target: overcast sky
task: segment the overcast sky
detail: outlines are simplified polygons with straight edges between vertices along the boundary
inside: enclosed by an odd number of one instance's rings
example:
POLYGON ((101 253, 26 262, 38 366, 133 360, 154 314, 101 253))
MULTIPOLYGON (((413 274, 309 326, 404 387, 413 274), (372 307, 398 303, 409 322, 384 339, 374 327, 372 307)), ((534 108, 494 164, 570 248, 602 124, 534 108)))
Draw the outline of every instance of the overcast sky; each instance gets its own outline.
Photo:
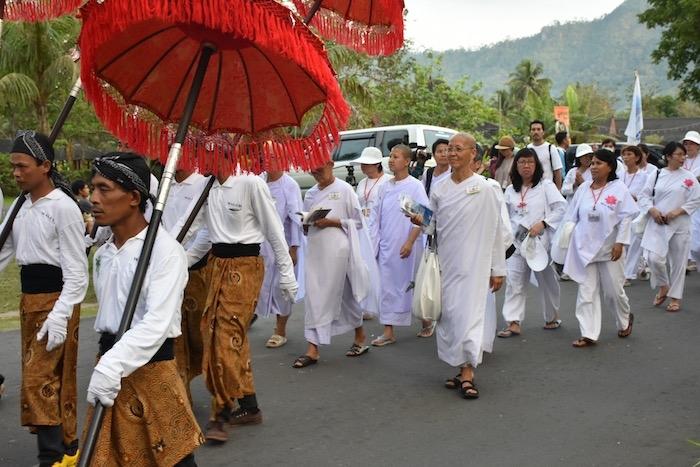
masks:
POLYGON ((438 50, 457 48, 474 49, 508 39, 531 36, 537 33, 545 26, 557 21, 588 20, 600 17, 614 10, 624 0, 433 0, 404 0, 408 13, 406 20, 406 36, 414 42, 414 48, 419 50, 428 48, 438 50))

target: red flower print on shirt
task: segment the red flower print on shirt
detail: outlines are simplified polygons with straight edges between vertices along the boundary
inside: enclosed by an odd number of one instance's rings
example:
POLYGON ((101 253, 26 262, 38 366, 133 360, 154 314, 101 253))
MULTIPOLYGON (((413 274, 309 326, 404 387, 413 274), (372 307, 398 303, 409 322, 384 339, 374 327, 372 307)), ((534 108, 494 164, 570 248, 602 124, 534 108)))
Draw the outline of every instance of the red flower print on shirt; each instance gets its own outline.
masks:
POLYGON ((615 206, 617 204, 618 200, 614 195, 610 195, 605 198, 606 205, 607 204, 611 206, 615 206))
POLYGON ((693 180, 689 179, 685 179, 683 182, 684 186, 688 188, 692 187, 694 183, 693 180))

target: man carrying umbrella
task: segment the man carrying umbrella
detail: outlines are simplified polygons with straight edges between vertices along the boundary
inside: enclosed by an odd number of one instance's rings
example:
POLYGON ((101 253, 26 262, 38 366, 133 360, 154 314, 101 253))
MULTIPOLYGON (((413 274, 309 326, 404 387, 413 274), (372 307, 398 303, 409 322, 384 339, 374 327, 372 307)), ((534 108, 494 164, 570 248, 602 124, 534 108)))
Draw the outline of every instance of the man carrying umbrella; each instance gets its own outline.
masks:
POLYGON ((0 254, 0 271, 6 267, 14 254, 21 269, 21 296, 20 309, 22 342, 21 423, 37 434, 39 466, 51 466, 62 462, 65 455, 74 461, 78 443, 76 435, 76 372, 79 314, 79 305, 84 298, 88 284, 88 270, 83 241, 84 225, 81 213, 67 186, 53 166, 54 152, 47 136, 31 131, 22 131, 14 141, 10 156, 14 177, 26 197, 14 221, 11 233, 0 254))
MULTIPOLYGON (((187 259, 182 247, 163 227, 159 228, 131 327, 118 341, 116 337, 148 226, 144 213, 149 194, 150 174, 143 158, 131 153, 111 153, 95 160, 93 171, 93 208, 96 224, 111 227, 112 237, 95 253, 93 277, 99 308, 94 327, 100 334, 100 357, 90 379, 87 400, 93 407, 98 402, 107 409, 95 446, 92 465, 166 465, 195 466, 193 452, 203 441, 174 359, 174 339, 181 334, 180 309, 187 280, 187 259)), ((92 417, 93 409, 89 408, 88 416, 92 417)))
POLYGON ((227 441, 228 435, 223 423, 235 425, 262 423, 262 413, 258 407, 254 386, 247 330, 253 317, 264 276, 263 259, 260 255, 260 244, 267 240, 274 254, 276 264, 280 272, 280 289, 287 300, 294 301, 298 287, 282 224, 267 185, 260 177, 246 174, 236 175, 222 165, 210 193, 205 213, 207 229, 203 230, 187 253, 190 266, 197 263, 210 249, 211 277, 202 323, 204 353, 202 367, 206 385, 212 395, 210 422, 205 433, 206 440, 221 443, 227 441))

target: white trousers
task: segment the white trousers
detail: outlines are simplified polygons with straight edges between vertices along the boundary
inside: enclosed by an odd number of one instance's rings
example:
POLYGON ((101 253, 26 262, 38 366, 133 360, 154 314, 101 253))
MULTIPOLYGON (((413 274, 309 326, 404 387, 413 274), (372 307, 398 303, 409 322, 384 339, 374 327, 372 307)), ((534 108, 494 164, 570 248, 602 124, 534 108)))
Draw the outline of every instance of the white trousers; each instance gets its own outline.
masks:
POLYGON ((700 264, 700 209, 693 214, 691 221, 691 236, 690 259, 694 260, 696 263, 700 264))
POLYGON ((597 341, 601 331, 602 312, 601 307, 601 295, 606 307, 613 313, 618 331, 628 328, 630 309, 629 301, 624 289, 624 283, 625 279, 623 257, 617 261, 607 261, 590 263, 585 269, 585 281, 579 284, 575 314, 578 321, 582 337, 588 338, 597 341))
POLYGON ((632 235, 631 242, 627 250, 624 269, 626 279, 636 279, 640 266, 643 250, 641 247, 642 236, 634 233, 632 235))
MULTIPOLYGON (((507 261, 507 268, 505 298, 502 313, 503 317, 506 322, 518 321, 522 323, 525 316, 527 292, 526 288, 530 278, 531 270, 526 261, 519 253, 514 253, 507 261)), ((542 302, 544 321, 549 322, 557 320, 560 303, 560 287, 557 275, 551 263, 542 271, 533 273, 538 283, 537 291, 542 302)))
POLYGON ((667 296, 673 298, 678 299, 682 299, 684 287, 687 262, 690 250, 690 235, 688 231, 684 233, 676 233, 670 238, 668 252, 666 256, 661 256, 650 251, 648 253, 648 261, 651 274, 650 284, 653 289, 662 286, 668 286, 669 290, 667 296))

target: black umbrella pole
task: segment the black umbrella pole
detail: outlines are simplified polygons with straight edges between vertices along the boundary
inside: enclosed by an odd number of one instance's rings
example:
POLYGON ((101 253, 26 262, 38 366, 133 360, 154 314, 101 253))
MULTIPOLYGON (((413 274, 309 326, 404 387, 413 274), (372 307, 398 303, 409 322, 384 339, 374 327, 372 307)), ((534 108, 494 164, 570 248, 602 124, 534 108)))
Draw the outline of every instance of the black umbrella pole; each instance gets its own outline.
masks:
POLYGON ((52 145, 56 140, 71 111, 74 104, 77 99, 82 87, 81 79, 79 77, 75 82, 63 107, 53 127, 49 136, 49 139, 52 145))
MULTIPOLYGON (((130 327, 145 277, 165 204, 179 159, 185 138, 204 79, 211 56, 215 51, 215 47, 206 43, 202 49, 197 67, 178 129, 175 142, 171 147, 159 188, 158 196, 149 225, 134 275, 134 279, 126 302, 124 311, 116 339, 118 341, 121 337, 130 327)), ((89 467, 105 413, 105 407, 97 402, 87 433, 86 439, 79 460, 79 467, 89 467)))
POLYGON ((308 25, 311 21, 321 6, 322 0, 315 0, 314 4, 312 6, 307 13, 307 14, 304 20, 304 24, 308 25))
POLYGON ((196 203, 183 226, 175 239, 181 244, 192 225, 203 205, 206 201, 211 188, 216 178, 213 174, 209 178, 205 186, 203 191, 200 195, 196 203))

